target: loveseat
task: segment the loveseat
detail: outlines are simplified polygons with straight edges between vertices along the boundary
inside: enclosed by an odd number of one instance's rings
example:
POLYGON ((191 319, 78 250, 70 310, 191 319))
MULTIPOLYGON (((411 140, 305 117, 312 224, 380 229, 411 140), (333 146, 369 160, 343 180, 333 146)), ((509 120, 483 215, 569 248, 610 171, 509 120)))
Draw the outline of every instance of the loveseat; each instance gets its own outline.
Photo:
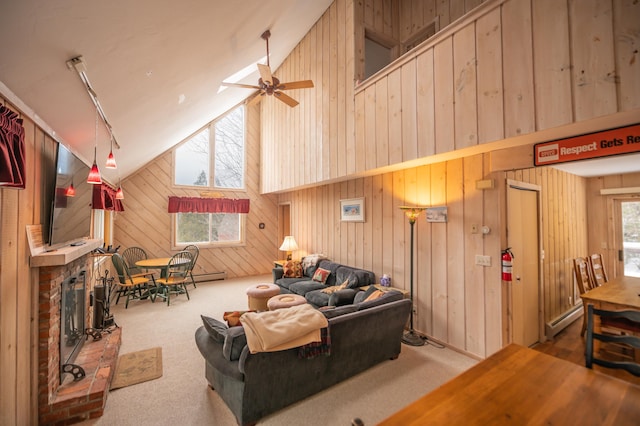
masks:
POLYGON ((360 291, 356 303, 320 310, 327 317, 328 343, 321 354, 310 357, 304 346, 272 352, 251 353, 246 343, 246 337, 241 326, 226 328, 216 321, 218 330, 211 331, 211 318, 203 317, 204 325, 197 329, 195 335, 196 344, 205 359, 205 376, 211 388, 216 391, 233 413, 240 425, 252 425, 262 418, 287 406, 310 396, 386 360, 396 359, 401 351, 401 338, 411 310, 411 302, 398 292, 391 291, 374 300, 363 301, 367 292, 360 291))
POLYGON ((352 303, 360 288, 375 283, 375 276, 373 272, 336 263, 326 259, 314 260, 313 255, 301 259, 299 271, 285 263, 283 268, 277 267, 272 270, 274 283, 280 287, 281 294, 294 293, 305 297, 308 303, 316 307, 331 306, 339 306, 352 303), (329 292, 329 289, 341 285, 345 286, 341 290, 329 292), (288 275, 300 275, 298 276, 286 276, 288 275), (324 274, 319 273, 326 270, 324 274))

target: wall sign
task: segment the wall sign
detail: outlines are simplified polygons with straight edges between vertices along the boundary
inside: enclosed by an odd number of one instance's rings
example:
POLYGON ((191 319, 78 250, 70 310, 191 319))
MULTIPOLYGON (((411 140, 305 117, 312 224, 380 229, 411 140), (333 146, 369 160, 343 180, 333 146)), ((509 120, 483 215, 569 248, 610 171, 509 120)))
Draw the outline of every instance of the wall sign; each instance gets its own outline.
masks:
POLYGON ((540 166, 596 158, 629 153, 640 152, 640 124, 627 126, 570 138, 535 144, 534 149, 534 166, 540 166))

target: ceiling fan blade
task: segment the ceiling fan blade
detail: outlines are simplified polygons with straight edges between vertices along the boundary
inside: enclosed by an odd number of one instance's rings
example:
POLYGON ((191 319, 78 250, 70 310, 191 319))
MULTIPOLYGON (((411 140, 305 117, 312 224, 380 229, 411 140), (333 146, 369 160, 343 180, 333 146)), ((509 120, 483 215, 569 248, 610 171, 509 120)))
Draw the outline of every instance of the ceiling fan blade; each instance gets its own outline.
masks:
POLYGON ((260 89, 260 87, 258 86, 245 84, 237 83, 230 83, 222 81, 221 86, 234 87, 246 88, 253 89, 260 89))
POLYGON ((313 88, 314 86, 313 81, 309 80, 302 80, 304 81, 299 81, 283 83, 279 84, 276 89, 281 90, 299 89, 304 88, 313 88))
POLYGON ((274 96, 291 107, 293 107, 298 106, 299 102, 287 95, 281 92, 274 92, 273 95, 274 96))
POLYGON ((271 85, 273 82, 272 74, 269 66, 262 64, 257 64, 259 72, 263 82, 267 85, 271 85))
POLYGON ((248 99, 247 104, 245 104, 249 107, 254 105, 260 102, 263 98, 265 94, 264 92, 261 92, 248 99))

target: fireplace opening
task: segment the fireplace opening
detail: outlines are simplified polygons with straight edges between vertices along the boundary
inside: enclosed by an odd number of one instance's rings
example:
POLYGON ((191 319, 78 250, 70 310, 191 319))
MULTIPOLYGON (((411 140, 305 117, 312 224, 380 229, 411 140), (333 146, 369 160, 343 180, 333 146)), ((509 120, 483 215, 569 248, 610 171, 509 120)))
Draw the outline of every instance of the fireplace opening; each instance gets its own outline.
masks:
POLYGON ((64 366, 71 366, 73 362, 76 358, 85 340, 85 310, 86 300, 85 295, 86 275, 86 271, 82 270, 76 275, 70 277, 63 282, 61 288, 61 312, 60 319, 61 323, 60 338, 60 382, 64 382, 64 376, 63 372, 70 371, 64 366))

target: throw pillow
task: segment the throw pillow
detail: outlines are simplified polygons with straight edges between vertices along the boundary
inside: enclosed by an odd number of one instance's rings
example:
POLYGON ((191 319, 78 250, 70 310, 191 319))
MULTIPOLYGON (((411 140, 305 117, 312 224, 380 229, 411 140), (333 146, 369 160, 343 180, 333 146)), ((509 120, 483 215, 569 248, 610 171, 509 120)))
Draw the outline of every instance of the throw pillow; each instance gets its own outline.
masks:
POLYGON ((363 300, 365 302, 377 299, 383 295, 384 293, 384 292, 380 290, 376 290, 363 300))
POLYGON ((213 318, 202 315, 201 314, 201 318, 204 326, 207 331, 212 339, 220 343, 224 343, 227 332, 228 327, 223 323, 213 318))
POLYGON ((237 326, 235 327, 231 327, 227 330, 227 334, 224 342, 223 349, 223 354, 225 358, 230 361, 238 360, 240 356, 245 345, 247 344, 246 335, 243 327, 237 326))
POLYGON ((325 283, 331 272, 328 270, 322 268, 318 268, 314 274, 312 278, 313 281, 316 281, 325 284, 325 283))
POLYGON ((286 262, 283 266, 283 276, 289 278, 298 278, 302 277, 302 267, 300 261, 295 261, 291 260, 286 262))
POLYGON ((327 294, 331 294, 337 291, 342 290, 346 288, 348 288, 349 283, 349 279, 346 279, 341 285, 331 286, 321 290, 323 292, 327 294))
POLYGON ((249 312, 255 312, 254 310, 250 310, 248 311, 232 311, 224 312, 223 317, 223 319, 228 322, 227 323, 229 327, 240 326, 242 325, 240 321, 240 318, 244 313, 249 312))

